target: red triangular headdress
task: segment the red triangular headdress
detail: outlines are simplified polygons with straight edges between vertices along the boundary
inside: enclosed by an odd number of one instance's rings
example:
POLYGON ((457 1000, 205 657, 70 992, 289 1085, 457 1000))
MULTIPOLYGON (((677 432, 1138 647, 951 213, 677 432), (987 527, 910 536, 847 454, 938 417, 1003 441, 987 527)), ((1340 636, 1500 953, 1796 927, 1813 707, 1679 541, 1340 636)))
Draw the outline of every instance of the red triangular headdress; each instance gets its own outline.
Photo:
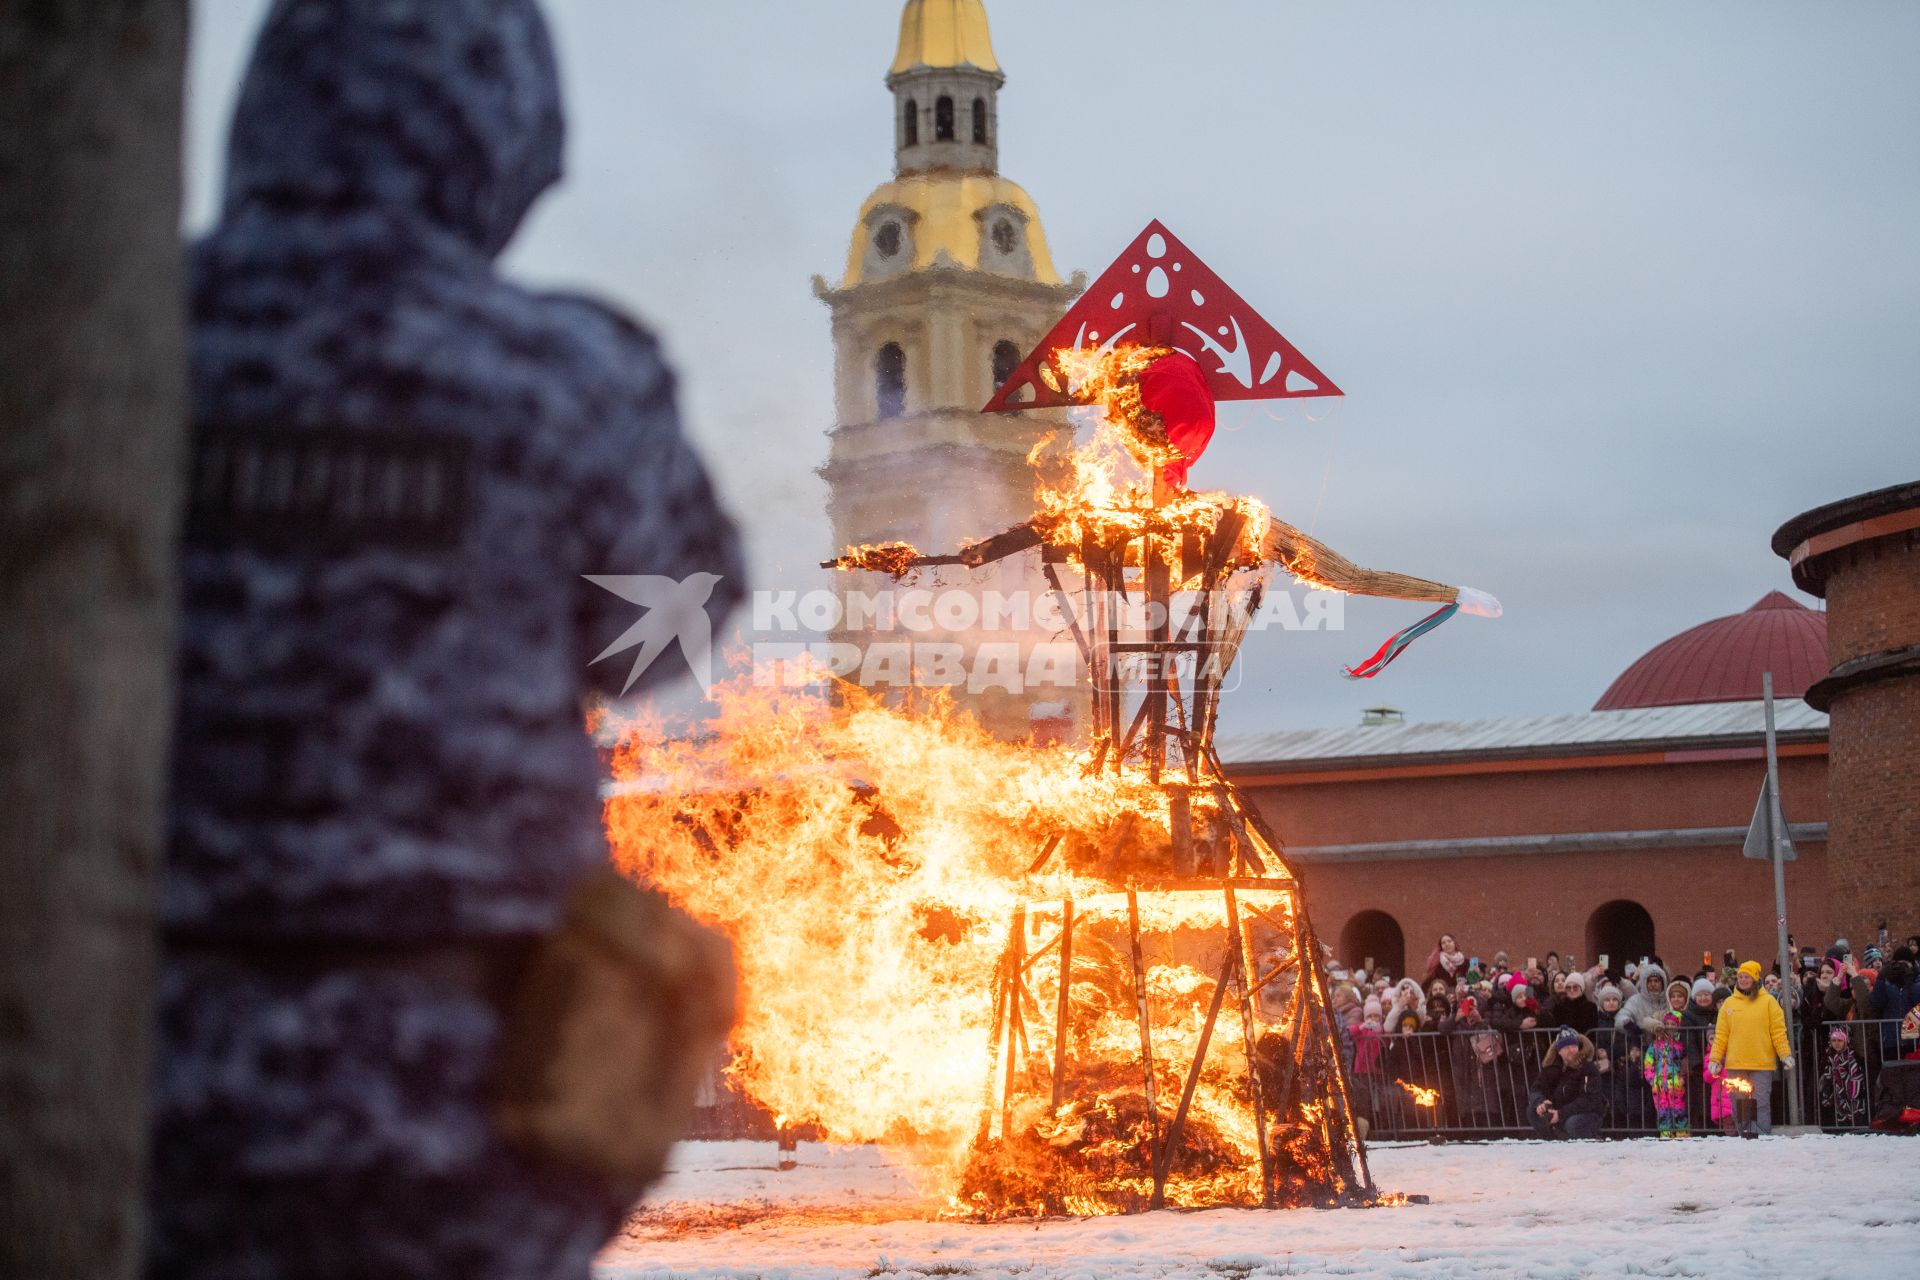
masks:
POLYGON ((1155 219, 1144 230, 1000 386, 982 411, 1006 411, 1081 403, 1065 386, 1055 390, 1040 375, 1040 365, 1056 350, 1105 346, 1122 342, 1175 347, 1198 360, 1215 401, 1342 395, 1340 389, 1155 219))

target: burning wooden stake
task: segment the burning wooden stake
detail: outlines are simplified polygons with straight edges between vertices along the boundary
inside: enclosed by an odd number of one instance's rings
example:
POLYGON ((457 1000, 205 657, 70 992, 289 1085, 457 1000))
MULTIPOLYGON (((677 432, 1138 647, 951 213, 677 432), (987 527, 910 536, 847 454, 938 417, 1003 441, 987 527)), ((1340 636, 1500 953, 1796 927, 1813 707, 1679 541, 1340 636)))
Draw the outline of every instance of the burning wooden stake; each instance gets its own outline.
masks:
POLYGON ((1052 1105, 1056 1112, 1063 1102, 1067 1059, 1067 1046, 1072 978, 1072 938, 1074 923, 1074 904, 1072 898, 1064 900, 1060 941, 1060 971, 1055 1035, 1052 1086, 1052 1105))
POLYGON ((1159 1209, 1165 1207, 1165 1189, 1168 1178, 1227 987, 1237 965, 1237 955, 1230 947, 1215 986, 1195 1054, 1185 1082, 1180 1100, 1155 1164, 1150 1208, 1159 1209))
POLYGON ((1148 1004, 1145 967, 1143 962, 1138 897, 1136 890, 1130 887, 1127 892, 1130 955, 1140 1042, 1144 1097, 1147 1105, 1152 1149, 1157 1150, 1160 1137, 1152 1046, 1151 1021, 1148 1004))

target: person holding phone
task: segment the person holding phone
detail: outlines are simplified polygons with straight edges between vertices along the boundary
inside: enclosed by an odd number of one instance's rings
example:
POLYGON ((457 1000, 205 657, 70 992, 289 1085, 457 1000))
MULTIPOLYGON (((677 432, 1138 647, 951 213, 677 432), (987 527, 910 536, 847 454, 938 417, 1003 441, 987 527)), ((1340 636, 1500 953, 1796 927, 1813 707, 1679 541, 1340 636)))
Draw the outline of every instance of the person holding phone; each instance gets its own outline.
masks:
POLYGON ((1451 933, 1442 933, 1428 958, 1423 982, 1429 984, 1441 978, 1450 984, 1467 971, 1467 958, 1451 933))

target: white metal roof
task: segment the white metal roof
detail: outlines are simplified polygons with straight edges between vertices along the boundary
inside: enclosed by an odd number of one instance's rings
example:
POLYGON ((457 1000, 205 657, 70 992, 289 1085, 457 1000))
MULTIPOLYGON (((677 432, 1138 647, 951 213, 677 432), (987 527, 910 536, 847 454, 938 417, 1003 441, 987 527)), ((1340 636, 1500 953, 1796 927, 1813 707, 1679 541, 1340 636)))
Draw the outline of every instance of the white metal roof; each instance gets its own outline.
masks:
MULTIPOLYGON (((1221 760, 1228 765, 1280 764, 1294 761, 1494 752, 1530 752, 1558 748, 1595 748, 1601 751, 1630 750, 1643 743, 1674 750, 1732 739, 1759 738, 1764 734, 1764 704, 1757 700, 1578 713, 1528 718, 1378 724, 1330 729, 1307 729, 1225 737, 1219 741, 1221 760)), ((1828 717, 1797 699, 1775 701, 1777 733, 1802 740, 1826 734, 1828 717)))

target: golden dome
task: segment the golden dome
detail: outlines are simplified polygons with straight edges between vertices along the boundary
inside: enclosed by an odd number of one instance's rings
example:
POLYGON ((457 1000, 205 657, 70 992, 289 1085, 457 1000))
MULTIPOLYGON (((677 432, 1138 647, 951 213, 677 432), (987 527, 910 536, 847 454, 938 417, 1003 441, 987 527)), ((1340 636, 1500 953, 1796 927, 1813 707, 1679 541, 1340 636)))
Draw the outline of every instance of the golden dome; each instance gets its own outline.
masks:
POLYGON ((1000 71, 991 44, 987 16, 981 0, 907 0, 901 19, 899 46, 890 74, 897 75, 918 67, 945 68, 968 66, 991 72, 1000 71))
POLYGON ((913 215, 910 233, 913 249, 912 271, 931 268, 943 252, 955 267, 979 270, 983 232, 980 215, 994 206, 1006 206, 1024 215, 1027 249, 1033 266, 1033 279, 1046 284, 1061 283, 1050 257, 1038 211, 1030 196, 1018 184, 995 174, 936 171, 902 176, 876 189, 863 205, 852 238, 843 288, 863 283, 869 216, 884 205, 900 208, 913 215))

